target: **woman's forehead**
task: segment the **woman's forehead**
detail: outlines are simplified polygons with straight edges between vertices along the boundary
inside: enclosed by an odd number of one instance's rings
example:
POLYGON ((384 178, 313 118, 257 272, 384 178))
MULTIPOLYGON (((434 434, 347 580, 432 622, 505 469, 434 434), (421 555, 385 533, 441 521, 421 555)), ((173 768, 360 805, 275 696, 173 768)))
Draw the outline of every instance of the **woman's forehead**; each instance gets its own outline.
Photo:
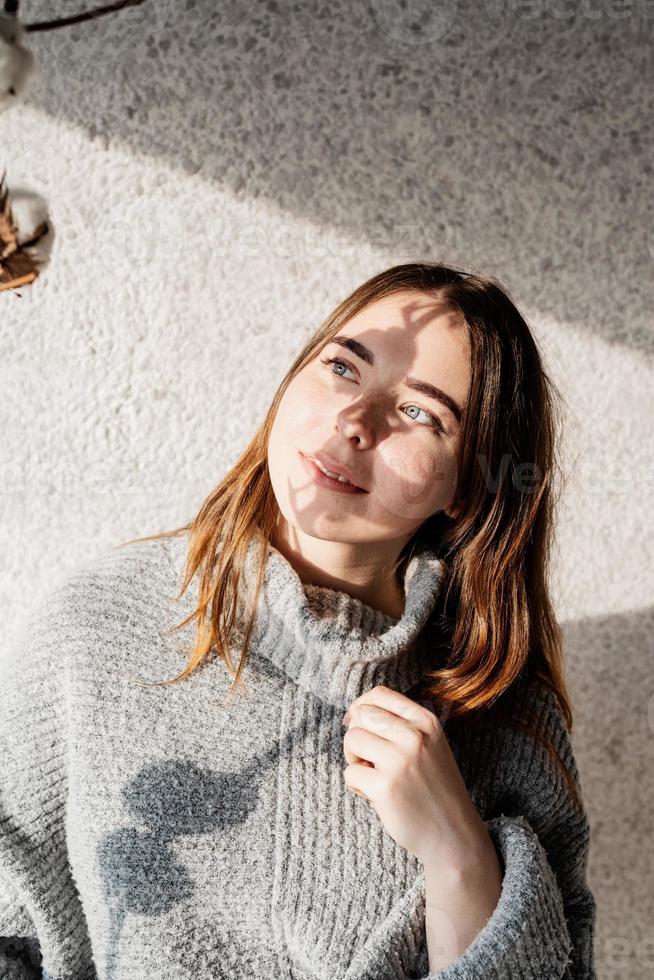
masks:
POLYGON ((379 330, 385 330, 401 328, 413 332, 432 325, 443 327, 464 326, 463 315, 446 303, 443 298, 413 289, 394 293, 371 302, 343 325, 343 331, 354 335, 364 329, 372 326, 379 330))

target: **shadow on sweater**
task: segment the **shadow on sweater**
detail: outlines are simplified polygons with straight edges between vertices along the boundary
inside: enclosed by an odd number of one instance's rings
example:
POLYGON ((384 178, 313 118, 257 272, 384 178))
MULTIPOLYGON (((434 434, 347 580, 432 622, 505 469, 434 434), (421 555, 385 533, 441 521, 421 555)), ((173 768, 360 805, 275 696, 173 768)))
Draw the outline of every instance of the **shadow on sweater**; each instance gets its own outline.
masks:
MULTIPOLYGON (((185 835, 202 835, 242 823, 257 806, 262 776, 296 740, 321 727, 320 715, 297 727, 270 751, 253 756, 249 764, 239 772, 218 772, 198 766, 192 759, 183 758, 146 765, 122 790, 129 817, 148 828, 144 830, 133 827, 118 828, 104 838, 98 846, 98 863, 112 917, 107 957, 106 979, 113 980, 122 929, 129 913, 151 916, 167 914, 178 904, 191 898, 194 891, 194 883, 186 868, 178 862, 171 845, 175 839, 185 835)), ((336 745, 342 754, 339 741, 328 736, 323 744, 330 755, 336 745)), ((330 722, 341 731, 340 712, 335 711, 330 722)))

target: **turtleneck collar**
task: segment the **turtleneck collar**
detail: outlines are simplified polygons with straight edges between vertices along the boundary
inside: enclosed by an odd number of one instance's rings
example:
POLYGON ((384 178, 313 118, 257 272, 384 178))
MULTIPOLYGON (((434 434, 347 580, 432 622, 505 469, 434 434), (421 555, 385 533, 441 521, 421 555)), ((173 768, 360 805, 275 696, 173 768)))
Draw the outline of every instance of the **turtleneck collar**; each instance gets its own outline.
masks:
MULTIPOLYGON (((417 639, 435 605, 444 571, 442 562, 431 549, 414 553, 408 563, 403 581, 405 600, 404 610, 399 620, 373 608, 343 591, 304 583, 286 557, 271 544, 267 542, 267 562, 251 642, 251 650, 266 658, 298 685, 322 700, 345 709, 356 697, 380 683, 405 693, 421 678, 424 668, 417 639)), ((246 558, 245 574, 253 586, 260 541, 255 538, 246 558)))

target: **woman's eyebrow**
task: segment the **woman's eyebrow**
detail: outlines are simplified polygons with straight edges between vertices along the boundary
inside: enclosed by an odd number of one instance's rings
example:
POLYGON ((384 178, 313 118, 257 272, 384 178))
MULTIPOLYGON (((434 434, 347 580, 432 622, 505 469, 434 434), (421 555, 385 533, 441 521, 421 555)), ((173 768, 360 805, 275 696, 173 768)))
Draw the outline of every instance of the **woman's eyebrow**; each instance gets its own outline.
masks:
MULTIPOLYGON (((461 423, 463 412, 461 408, 453 398, 441 389, 431 383, 407 376, 404 382, 406 386, 428 397, 438 401, 446 406, 456 419, 457 423, 461 423)), ((375 360, 373 352, 359 341, 348 336, 339 334, 331 338, 331 342, 348 349, 361 359, 373 367, 375 360)))

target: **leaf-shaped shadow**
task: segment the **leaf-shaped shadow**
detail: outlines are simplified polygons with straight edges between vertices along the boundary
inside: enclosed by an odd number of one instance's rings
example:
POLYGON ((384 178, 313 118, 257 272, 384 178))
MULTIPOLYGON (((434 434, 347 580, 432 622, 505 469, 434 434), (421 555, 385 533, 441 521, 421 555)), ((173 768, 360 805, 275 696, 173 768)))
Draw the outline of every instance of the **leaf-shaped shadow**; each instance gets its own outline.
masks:
MULTIPOLYGON (((143 767, 123 789, 122 793, 129 816, 148 829, 119 828, 104 837, 97 847, 97 859, 112 920, 107 956, 106 977, 113 980, 121 932, 128 913, 156 916, 164 914, 193 895, 194 883, 187 870, 177 862, 170 844, 176 837, 204 834, 242 823, 257 805, 263 773, 302 734, 321 725, 323 719, 318 715, 305 720, 271 749, 253 756, 245 767, 237 772, 217 772, 199 766, 191 759, 158 760, 143 767)), ((335 724, 335 713, 329 713, 329 724, 335 724)))

